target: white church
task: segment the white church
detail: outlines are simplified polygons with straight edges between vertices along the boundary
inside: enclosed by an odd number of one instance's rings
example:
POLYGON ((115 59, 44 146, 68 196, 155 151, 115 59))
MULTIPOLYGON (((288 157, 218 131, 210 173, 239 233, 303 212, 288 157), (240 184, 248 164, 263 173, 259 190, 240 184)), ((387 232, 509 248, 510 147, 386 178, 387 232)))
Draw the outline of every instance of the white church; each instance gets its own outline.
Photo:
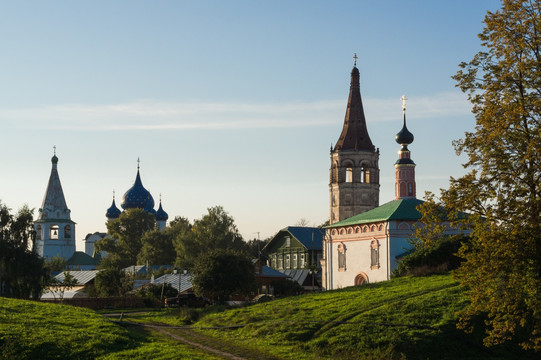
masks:
MULTIPOLYGON (((395 200, 379 206, 379 150, 374 147, 368 133, 360 91, 359 72, 355 64, 351 74, 350 92, 342 132, 330 155, 331 159, 329 193, 330 191, 330 225, 325 227, 326 231, 323 241, 322 278, 322 287, 328 290, 389 280, 392 272, 397 266, 397 258, 413 246, 407 241, 421 215, 415 208, 424 201, 416 199, 415 164, 411 158, 408 146, 415 140, 413 135, 406 127, 406 97, 402 96, 403 104, 403 127, 394 139, 401 146, 398 158, 395 164, 395 200)), ((448 235, 459 233, 459 231, 446 226, 448 235)))

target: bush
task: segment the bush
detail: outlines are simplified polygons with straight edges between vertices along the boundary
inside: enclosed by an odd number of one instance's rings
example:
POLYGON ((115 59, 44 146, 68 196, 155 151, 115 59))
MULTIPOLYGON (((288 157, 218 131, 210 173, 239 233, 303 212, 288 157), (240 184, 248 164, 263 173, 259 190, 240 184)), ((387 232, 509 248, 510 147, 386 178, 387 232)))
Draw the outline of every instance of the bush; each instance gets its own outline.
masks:
POLYGON ((462 260, 456 254, 463 243, 470 241, 469 237, 447 237, 434 244, 433 246, 426 246, 415 249, 415 251, 405 256, 399 261, 397 269, 393 270, 393 275, 398 277, 411 275, 416 276, 421 276, 444 273, 454 269, 458 268, 462 260))
POLYGON ((274 288, 274 295, 280 297, 284 297, 297 295, 303 292, 303 287, 295 281, 284 278, 283 279, 273 280, 270 285, 274 288))

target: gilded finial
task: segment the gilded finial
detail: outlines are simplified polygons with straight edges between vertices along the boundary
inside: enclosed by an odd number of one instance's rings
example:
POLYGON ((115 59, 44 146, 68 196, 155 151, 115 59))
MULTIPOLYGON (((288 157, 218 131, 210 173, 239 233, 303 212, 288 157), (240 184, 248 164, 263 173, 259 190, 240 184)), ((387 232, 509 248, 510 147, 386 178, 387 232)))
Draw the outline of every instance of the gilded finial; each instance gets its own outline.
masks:
POLYGON ((138 156, 137 163, 138 163, 137 166, 137 170, 141 169, 140 168, 140 159, 138 156))
POLYGON ((406 109, 406 102, 408 99, 407 100, 406 95, 404 95, 401 97, 402 103, 403 112, 405 113, 406 109))
POLYGON ((356 53, 355 52, 353 57, 354 59, 354 66, 356 66, 357 62, 357 60, 358 58, 356 53))
POLYGON ((56 157, 56 146, 57 145, 53 146, 54 154, 56 157))

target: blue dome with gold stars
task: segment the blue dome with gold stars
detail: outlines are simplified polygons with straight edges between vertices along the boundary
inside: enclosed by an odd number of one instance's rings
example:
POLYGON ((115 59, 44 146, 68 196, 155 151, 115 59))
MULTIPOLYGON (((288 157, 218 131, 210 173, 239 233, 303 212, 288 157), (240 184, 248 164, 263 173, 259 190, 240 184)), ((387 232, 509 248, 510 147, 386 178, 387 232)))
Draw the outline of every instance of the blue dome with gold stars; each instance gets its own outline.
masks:
POLYGON ((156 220, 159 221, 167 221, 168 219, 168 214, 163 210, 162 205, 160 200, 160 202, 159 207, 156 213, 156 220))
POLYGON ((117 208, 114 197, 113 196, 113 201, 111 206, 108 210, 107 208, 106 217, 110 219, 115 219, 119 217, 121 213, 121 210, 117 208))
POLYGON ((143 209, 149 212, 153 210, 155 204, 152 196, 148 190, 146 190, 142 184, 138 167, 136 179, 134 184, 124 195, 121 203, 121 207, 125 210, 134 208, 138 208, 143 209))

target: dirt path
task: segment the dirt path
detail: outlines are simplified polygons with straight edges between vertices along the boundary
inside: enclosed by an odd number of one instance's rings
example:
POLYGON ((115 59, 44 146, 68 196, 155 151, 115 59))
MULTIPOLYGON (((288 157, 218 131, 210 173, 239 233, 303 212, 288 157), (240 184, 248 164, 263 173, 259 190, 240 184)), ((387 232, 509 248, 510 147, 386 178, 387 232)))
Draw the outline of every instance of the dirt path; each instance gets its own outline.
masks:
MULTIPOLYGON (((189 333, 190 336, 184 336, 177 334, 181 331, 188 331, 182 327, 176 327, 144 323, 138 323, 123 321, 112 321, 120 325, 137 326, 146 328, 168 336, 178 341, 197 348, 209 353, 217 355, 226 359, 240 360, 261 359, 270 358, 266 356, 260 357, 258 353, 257 357, 252 356, 248 357, 243 357, 208 345, 197 341, 197 335, 189 333), (172 331, 176 331, 177 333, 173 333, 172 331)), ((243 352, 240 348, 238 352, 243 353, 243 352)))

